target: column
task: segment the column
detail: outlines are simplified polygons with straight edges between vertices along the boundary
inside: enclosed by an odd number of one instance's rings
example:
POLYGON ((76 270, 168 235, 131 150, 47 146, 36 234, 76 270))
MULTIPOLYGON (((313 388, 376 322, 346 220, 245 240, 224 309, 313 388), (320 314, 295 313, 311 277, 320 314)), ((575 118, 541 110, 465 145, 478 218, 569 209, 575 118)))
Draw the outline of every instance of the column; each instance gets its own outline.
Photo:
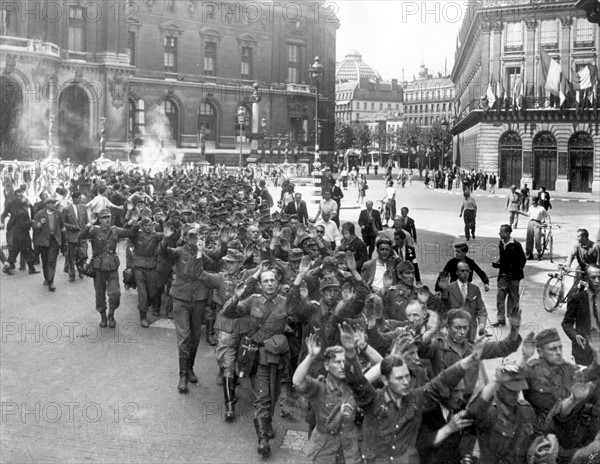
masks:
POLYGON ((480 47, 481 45, 481 77, 480 82, 482 86, 481 92, 482 96, 487 91, 487 87, 490 81, 490 35, 492 24, 490 21, 482 21, 481 28, 480 47))
MULTIPOLYGON (((567 79, 571 79, 570 70, 571 31, 573 24, 573 18, 569 16, 560 17, 561 25, 561 34, 559 39, 560 63, 563 74, 567 79)), ((561 138, 558 138, 557 163, 556 161, 557 171, 557 177, 555 187, 555 192, 568 192, 568 172, 569 160, 567 147, 562 142, 561 138), (568 167, 565 169, 559 169, 561 163, 568 167)))
POLYGON ((259 83, 253 83, 254 91, 251 97, 252 105, 252 122, 251 129, 252 133, 251 144, 250 156, 254 157, 258 156, 258 146, 259 124, 259 103, 261 99, 258 93, 259 83))
POLYGON ((492 70, 493 74, 497 81, 501 83, 504 89, 506 85, 504 78, 502 59, 503 54, 502 47, 502 36, 503 24, 501 20, 497 20, 492 23, 492 37, 493 47, 492 66, 492 70))
MULTIPOLYGON (((524 89, 526 90, 525 95, 528 96, 529 89, 529 85, 536 86, 536 80, 534 72, 536 49, 536 31, 538 23, 537 19, 529 19, 525 21, 526 27, 526 39, 525 46, 526 44, 525 57, 525 72, 523 76, 523 82, 527 87, 524 89)), ((534 89, 534 95, 536 93, 534 89)))

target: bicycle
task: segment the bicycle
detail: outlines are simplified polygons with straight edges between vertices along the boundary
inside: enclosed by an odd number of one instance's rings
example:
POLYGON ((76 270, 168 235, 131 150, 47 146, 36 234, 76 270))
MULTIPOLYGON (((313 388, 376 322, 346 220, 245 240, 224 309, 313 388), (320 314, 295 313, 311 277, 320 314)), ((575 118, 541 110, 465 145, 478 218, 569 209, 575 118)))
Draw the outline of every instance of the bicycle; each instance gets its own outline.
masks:
POLYGON ((549 256, 550 262, 553 262, 553 242, 552 227, 561 228, 557 225, 553 225, 549 216, 541 225, 541 252, 539 256, 539 260, 543 257, 546 252, 549 256))
POLYGON ((568 301, 570 297, 588 287, 585 281, 579 279, 578 275, 580 271, 572 270, 563 264, 558 264, 558 272, 548 274, 549 278, 544 287, 543 294, 543 300, 544 308, 549 312, 553 312, 560 307, 561 307, 568 301), (565 276, 572 276, 575 280, 573 284, 565 295, 565 276))

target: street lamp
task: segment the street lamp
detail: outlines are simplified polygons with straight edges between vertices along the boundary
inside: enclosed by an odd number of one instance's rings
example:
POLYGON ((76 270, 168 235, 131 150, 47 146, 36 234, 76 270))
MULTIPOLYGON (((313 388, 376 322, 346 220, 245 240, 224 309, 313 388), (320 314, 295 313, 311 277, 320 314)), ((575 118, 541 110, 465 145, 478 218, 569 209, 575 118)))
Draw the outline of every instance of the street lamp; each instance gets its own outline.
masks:
POLYGON ((318 115, 319 93, 319 87, 320 81, 324 73, 323 67, 320 62, 320 58, 317 56, 313 65, 309 67, 309 72, 311 80, 316 88, 315 95, 315 158, 313 166, 313 174, 318 171, 320 167, 319 154, 319 132, 318 115))
POLYGON ((267 121, 265 117, 264 116, 261 120, 261 125, 263 134, 262 145, 262 154, 263 158, 265 157, 266 141, 266 133, 267 121))
POLYGON ((243 126, 245 123, 245 119, 246 113, 243 107, 239 106, 237 114, 237 118, 240 130, 240 146, 239 165, 240 171, 243 167, 243 159, 242 144, 243 130, 243 126))
MULTIPOLYGON (((441 122, 441 127, 443 131, 442 138, 442 158, 445 163, 445 138, 447 133, 448 127, 448 123, 445 117, 444 116, 441 122)), ((438 164, 441 165, 441 162, 438 164)), ((438 168, 439 170, 439 165, 438 168)))

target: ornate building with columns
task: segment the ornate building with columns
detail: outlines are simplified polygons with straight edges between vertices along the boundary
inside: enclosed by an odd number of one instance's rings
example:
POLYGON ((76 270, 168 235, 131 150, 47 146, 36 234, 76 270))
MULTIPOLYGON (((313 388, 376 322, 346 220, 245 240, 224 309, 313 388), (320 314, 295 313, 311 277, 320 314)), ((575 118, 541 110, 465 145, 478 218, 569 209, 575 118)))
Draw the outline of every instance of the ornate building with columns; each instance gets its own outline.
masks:
POLYGON ((576 1, 560 0, 533 3, 528 0, 499 0, 492 2, 470 2, 457 41, 454 66, 451 76, 456 88, 452 129, 455 163, 466 169, 474 168, 497 173, 502 187, 527 184, 537 190, 542 186, 554 191, 592 192, 597 195, 600 190, 600 128, 597 99, 591 89, 584 93, 571 92, 563 105, 546 90, 540 54, 542 48, 561 65, 562 75, 572 83, 578 70, 589 64, 600 66, 598 48, 600 41, 599 26, 587 20, 585 11, 576 9, 576 1))
POLYGON ((198 0, 151 0, 106 2, 22 0, 0 3, 0 105, 0 156, 11 159, 46 156, 51 140, 55 155, 89 161, 98 155, 100 132, 104 134, 107 155, 123 158, 132 147, 133 141, 140 133, 160 140, 163 145, 184 153, 198 151, 203 140, 207 154, 215 154, 214 162, 230 162, 228 156, 234 160, 242 138, 244 151, 250 150, 246 139, 286 140, 300 155, 315 145, 315 90, 319 88, 320 151, 326 155, 333 147, 335 96, 335 42, 338 20, 323 0, 309 4, 285 2, 202 2, 198 0), (324 72, 317 88, 310 80, 309 68, 316 56, 320 57, 324 72), (253 114, 253 85, 259 83, 259 114, 253 114), (238 114, 240 107, 245 114, 241 138, 238 114))

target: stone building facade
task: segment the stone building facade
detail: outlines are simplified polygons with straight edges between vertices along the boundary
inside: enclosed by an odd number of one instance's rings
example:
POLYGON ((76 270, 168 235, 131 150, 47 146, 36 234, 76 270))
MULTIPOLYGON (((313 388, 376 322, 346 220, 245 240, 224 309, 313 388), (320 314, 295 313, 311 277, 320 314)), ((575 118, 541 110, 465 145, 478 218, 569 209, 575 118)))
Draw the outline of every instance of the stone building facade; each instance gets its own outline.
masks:
POLYGON ((336 16, 320 1, 309 5, 293 2, 203 2, 196 0, 152 0, 105 2, 21 0, 2 3, 0 31, 0 68, 1 104, 6 110, 0 119, 0 132, 3 152, 25 156, 48 152, 50 139, 59 157, 73 156, 87 160, 97 156, 101 134, 105 143, 107 155, 121 157, 131 149, 134 139, 143 134, 182 152, 198 150, 203 140, 207 154, 212 152, 224 157, 238 151, 240 139, 285 138, 304 152, 315 144, 315 87, 308 72, 316 56, 320 57, 324 72, 319 84, 319 109, 320 147, 324 154, 333 149, 335 94, 335 36, 339 26, 336 16), (252 98, 254 82, 259 83, 258 115, 252 98), (240 108, 246 114, 241 137, 237 115, 240 108))
POLYGON ((543 49, 560 64, 563 76, 573 83, 577 71, 588 64, 597 67, 600 63, 598 53, 600 34, 598 25, 587 21, 584 11, 575 9, 576 1, 537 2, 501 0, 488 3, 470 3, 458 37, 454 68, 451 77, 456 86, 455 113, 452 127, 455 164, 465 167, 498 173, 500 186, 527 184, 535 189, 546 186, 548 190, 590 192, 597 194, 600 190, 600 132, 597 102, 592 88, 583 93, 570 92, 564 105, 547 91, 539 49, 543 49))

